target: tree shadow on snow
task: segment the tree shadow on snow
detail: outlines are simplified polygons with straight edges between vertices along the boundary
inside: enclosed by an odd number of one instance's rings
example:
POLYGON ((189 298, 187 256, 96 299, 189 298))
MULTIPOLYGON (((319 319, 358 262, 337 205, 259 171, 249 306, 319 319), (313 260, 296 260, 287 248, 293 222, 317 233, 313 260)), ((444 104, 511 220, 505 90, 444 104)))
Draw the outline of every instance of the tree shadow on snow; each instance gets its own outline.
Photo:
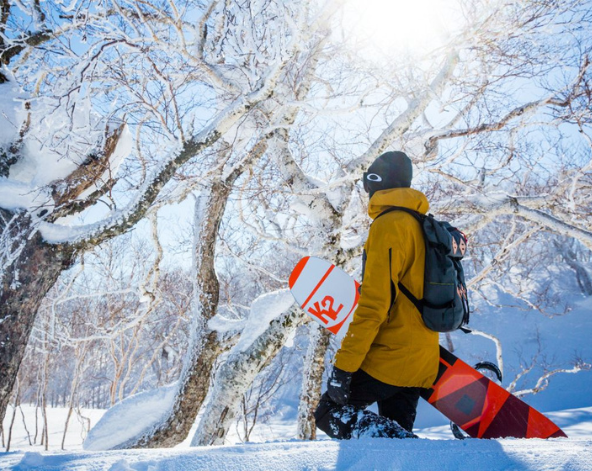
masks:
POLYGON ((458 440, 401 439, 375 438, 363 438, 356 440, 346 440, 339 442, 339 450, 335 467, 336 471, 398 470, 461 471, 459 470, 475 471, 487 469, 489 471, 515 469, 529 469, 526 464, 507 454, 499 441, 474 439, 458 440))

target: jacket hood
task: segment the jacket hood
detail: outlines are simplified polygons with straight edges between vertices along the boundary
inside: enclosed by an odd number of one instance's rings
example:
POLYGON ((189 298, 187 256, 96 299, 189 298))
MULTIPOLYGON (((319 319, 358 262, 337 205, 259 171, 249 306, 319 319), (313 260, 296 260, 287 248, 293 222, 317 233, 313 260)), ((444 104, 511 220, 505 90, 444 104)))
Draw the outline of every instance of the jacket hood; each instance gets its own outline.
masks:
POLYGON ((371 197, 368 208, 368 214, 373 220, 384 211, 393 206, 400 206, 417 211, 422 214, 426 214, 429 208, 429 203, 425 195, 421 192, 412 188, 394 188, 390 189, 378 191, 371 197))

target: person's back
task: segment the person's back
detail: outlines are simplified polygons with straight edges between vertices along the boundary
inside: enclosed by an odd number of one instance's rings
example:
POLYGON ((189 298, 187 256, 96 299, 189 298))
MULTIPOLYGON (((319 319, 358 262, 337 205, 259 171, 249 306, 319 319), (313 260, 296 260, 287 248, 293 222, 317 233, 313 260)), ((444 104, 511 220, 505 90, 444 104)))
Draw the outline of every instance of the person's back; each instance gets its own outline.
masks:
MULTIPOLYGON (((425 259, 425 244, 419 223, 410 215, 402 211, 392 211, 379 218, 372 224, 365 248, 366 258, 361 297, 354 317, 335 359, 335 366, 346 371, 355 371, 360 368, 373 377, 385 383, 405 387, 430 387, 436 378, 439 354, 437 333, 427 328, 423 322, 420 314, 410 300, 397 289, 399 281, 418 299, 423 298, 423 283, 425 259)), ((369 204, 369 214, 373 219, 391 206, 407 207, 423 214, 428 210, 427 200, 423 194, 410 188, 397 188, 375 192, 369 204)))

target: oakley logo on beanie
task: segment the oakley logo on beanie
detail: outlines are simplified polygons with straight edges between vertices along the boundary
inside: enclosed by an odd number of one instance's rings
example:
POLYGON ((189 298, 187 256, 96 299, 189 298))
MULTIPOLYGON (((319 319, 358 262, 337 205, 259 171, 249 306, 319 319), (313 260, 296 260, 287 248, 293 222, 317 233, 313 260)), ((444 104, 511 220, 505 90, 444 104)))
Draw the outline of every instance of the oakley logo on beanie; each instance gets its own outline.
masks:
POLYGON ((399 151, 387 152, 377 158, 363 175, 363 185, 366 192, 368 192, 370 197, 377 191, 394 188, 410 187, 413 175, 412 164, 408 156, 404 153, 399 151))
POLYGON ((382 180, 382 178, 378 175, 373 173, 369 174, 366 173, 366 179, 370 181, 377 182, 381 182, 382 180))

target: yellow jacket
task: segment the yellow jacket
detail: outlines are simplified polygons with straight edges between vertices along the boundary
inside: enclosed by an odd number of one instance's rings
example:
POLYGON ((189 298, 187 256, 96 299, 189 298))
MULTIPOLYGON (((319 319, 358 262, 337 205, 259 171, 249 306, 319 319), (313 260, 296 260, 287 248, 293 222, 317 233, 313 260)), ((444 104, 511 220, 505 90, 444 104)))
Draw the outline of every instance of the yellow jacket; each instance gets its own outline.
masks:
MULTIPOLYGON (((439 361, 439 335, 425 326, 418 311, 409 299, 399 291, 397 285, 399 281, 418 299, 423 299, 423 287, 425 256, 424 238, 420 226, 413 216, 402 211, 392 211, 377 219, 371 226, 365 247, 366 259, 363 283, 359 303, 347 333, 335 358, 335 366, 345 371, 354 372, 361 369, 373 377, 387 384, 408 387, 430 387, 436 379, 439 361)), ((391 206, 403 206, 426 214, 429 204, 424 194, 411 188, 396 188, 376 192, 370 200, 368 212, 372 220, 391 206)))

